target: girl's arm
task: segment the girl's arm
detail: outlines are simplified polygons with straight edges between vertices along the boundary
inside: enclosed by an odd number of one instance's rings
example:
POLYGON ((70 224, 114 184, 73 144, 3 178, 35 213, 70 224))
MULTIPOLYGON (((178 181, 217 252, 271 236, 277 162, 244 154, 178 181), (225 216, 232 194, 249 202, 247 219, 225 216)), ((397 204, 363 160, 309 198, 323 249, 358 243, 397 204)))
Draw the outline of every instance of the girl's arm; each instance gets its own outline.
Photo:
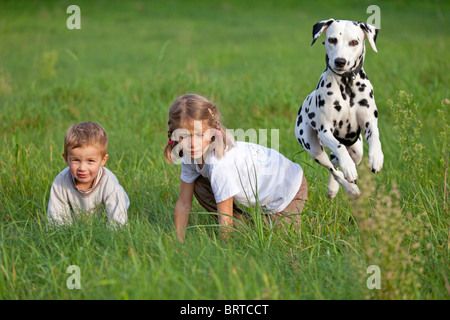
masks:
POLYGON ((218 214, 219 224, 225 226, 222 231, 222 237, 227 240, 228 234, 230 234, 232 230, 230 229, 233 225, 233 197, 232 197, 219 203, 217 203, 217 213, 221 213, 220 214, 219 216, 218 214))
POLYGON ((194 188, 194 183, 188 183, 181 181, 180 195, 175 207, 175 215, 174 219, 176 232, 178 241, 184 243, 184 239, 191 209, 192 205, 192 201, 194 188))

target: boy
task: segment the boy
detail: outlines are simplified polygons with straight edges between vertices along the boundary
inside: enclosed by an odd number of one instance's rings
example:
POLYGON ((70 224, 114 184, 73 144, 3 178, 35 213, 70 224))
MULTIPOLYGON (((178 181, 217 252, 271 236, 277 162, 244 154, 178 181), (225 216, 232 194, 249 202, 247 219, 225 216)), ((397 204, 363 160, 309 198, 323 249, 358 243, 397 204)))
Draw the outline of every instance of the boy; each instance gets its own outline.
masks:
POLYGON ((107 152, 108 137, 103 127, 96 123, 90 122, 82 122, 71 126, 65 134, 63 158, 68 166, 57 176, 52 185, 50 195, 47 214, 50 225, 72 225, 72 217, 84 212, 93 213, 100 213, 103 204, 108 216, 108 225, 113 228, 124 225, 127 221, 127 210, 129 206, 129 198, 113 173, 104 167, 109 156, 107 152))

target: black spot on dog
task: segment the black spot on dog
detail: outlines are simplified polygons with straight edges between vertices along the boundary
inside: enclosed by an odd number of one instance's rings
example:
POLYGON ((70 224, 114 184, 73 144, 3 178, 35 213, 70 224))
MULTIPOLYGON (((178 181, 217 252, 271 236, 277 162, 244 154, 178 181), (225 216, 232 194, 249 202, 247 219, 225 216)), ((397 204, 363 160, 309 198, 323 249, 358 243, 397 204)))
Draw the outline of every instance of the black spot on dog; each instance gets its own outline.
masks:
POLYGON ((365 127, 368 128, 369 124, 369 122, 366 122, 365 127))
POLYGON ((315 117, 315 113, 313 112, 312 112, 308 114, 309 119, 313 119, 315 117))
POLYGON ((321 87, 325 86, 324 85, 324 80, 322 80, 320 84, 321 87))
POLYGON ((352 92, 351 88, 353 84, 353 80, 351 78, 347 78, 349 79, 343 77, 342 80, 342 81, 345 85, 345 93, 350 96, 352 92))
POLYGON ((302 115, 299 115, 297 119, 297 126, 299 126, 301 124, 303 119, 302 120, 302 115))
POLYGON ((364 70, 360 70, 359 74, 362 79, 368 79, 366 75, 363 71, 364 70))
POLYGON ((343 92, 342 95, 343 100, 346 100, 347 98, 347 97, 343 92))
POLYGON ((343 120, 339 121, 339 128, 341 129, 343 125, 343 121, 341 121, 343 120))
POLYGON ((332 91, 328 91, 327 93, 328 95, 332 95, 334 93, 332 91))
POLYGON ((347 92, 350 90, 349 86, 350 88, 353 84, 353 79, 349 77, 350 78, 345 77, 341 77, 341 82, 347 87, 349 88, 346 88, 346 92, 347 92))
POLYGON ((378 113, 376 109, 374 112, 375 119, 376 118, 378 118, 378 113))
POLYGON ((361 22, 360 24, 360 28, 364 30, 369 33, 370 33, 372 32, 370 28, 368 28, 367 24, 361 22))
POLYGON ((352 145, 358 140, 361 130, 358 126, 358 128, 357 132, 349 131, 349 130, 350 125, 347 129, 347 133, 344 138, 339 137, 338 135, 334 135, 335 139, 343 145, 347 146, 347 147, 352 145))
POLYGON ((315 121, 311 121, 311 125, 314 129, 316 126, 316 125, 315 121))
POLYGON ((340 85, 340 90, 342 94, 344 92, 344 88, 343 85, 340 85))
POLYGON ((320 94, 319 97, 318 107, 323 107, 325 104, 325 99, 321 100, 320 94))
POLYGON ((367 85, 363 83, 359 89, 357 89, 361 92, 364 92, 366 86, 367 85))
POLYGON ((298 141, 303 148, 303 144, 300 138, 297 138, 298 141))
POLYGON ((332 83, 331 82, 327 84, 326 87, 329 88, 331 87, 332 83))
POLYGON ((302 135, 303 135, 303 129, 300 129, 299 134, 302 135))
MULTIPOLYGON (((363 50, 359 57, 358 57, 357 61, 360 61, 360 63, 363 57, 363 55, 365 51, 363 50)), ((357 40, 360 41, 359 37, 357 40)))
POLYGON ((369 94, 370 98, 374 99, 373 98, 374 94, 373 89, 372 89, 369 94))
POLYGON ((363 107, 367 107, 368 108, 369 106, 368 101, 365 99, 363 99, 359 101, 358 104, 363 107))
POLYGON ((367 131, 366 129, 364 136, 365 134, 365 139, 368 141, 371 137, 372 132, 371 131, 369 128, 367 131))

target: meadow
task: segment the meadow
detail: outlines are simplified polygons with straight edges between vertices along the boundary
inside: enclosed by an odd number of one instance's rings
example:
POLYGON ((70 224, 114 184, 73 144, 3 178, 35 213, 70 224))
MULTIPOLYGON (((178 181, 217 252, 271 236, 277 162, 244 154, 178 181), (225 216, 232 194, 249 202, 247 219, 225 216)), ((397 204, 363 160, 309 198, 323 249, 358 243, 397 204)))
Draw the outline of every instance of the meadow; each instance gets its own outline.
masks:
POLYGON ((450 2, 444 1, 133 1, 75 1, 81 10, 81 30, 69 30, 66 26, 68 1, 0 1, 0 299, 198 299, 293 300, 316 299, 448 299, 450 294, 449 251, 449 97, 450 2), (278 129, 280 152, 303 167, 309 186, 309 198, 301 217, 302 232, 281 234, 260 223, 235 231, 228 241, 221 240, 215 220, 194 201, 185 244, 178 243, 174 233, 173 212, 179 191, 180 165, 167 165, 162 154, 167 142, 168 109, 174 98, 186 93, 200 93, 216 103, 224 118, 224 125, 231 129, 278 129), (373 83, 379 114, 379 125, 385 160, 383 170, 375 176, 368 170, 367 143, 357 182, 363 194, 358 200, 351 200, 342 189, 332 202, 326 198, 327 171, 312 160, 295 139, 294 126, 299 104, 315 88, 326 61, 321 39, 312 47, 312 25, 327 18, 366 21, 370 15, 365 10, 373 3, 380 7, 381 28, 377 40, 378 54, 368 46, 364 68, 373 83), (51 182, 66 165, 62 157, 64 133, 72 123, 89 120, 101 123, 109 134, 109 159, 106 166, 115 173, 131 200, 128 226, 119 231, 108 230, 103 219, 79 222, 68 228, 48 229, 46 213, 51 182), (68 266, 77 265, 81 273, 81 290, 67 288, 68 266), (368 266, 379 266, 381 289, 368 289, 368 266))

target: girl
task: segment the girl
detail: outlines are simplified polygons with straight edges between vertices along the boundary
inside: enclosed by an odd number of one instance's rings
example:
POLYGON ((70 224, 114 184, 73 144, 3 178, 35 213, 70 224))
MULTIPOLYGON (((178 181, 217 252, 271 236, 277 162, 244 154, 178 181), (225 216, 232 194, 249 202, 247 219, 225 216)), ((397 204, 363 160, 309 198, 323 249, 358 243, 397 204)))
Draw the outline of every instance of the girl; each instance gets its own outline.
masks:
POLYGON ((168 133, 169 141, 163 153, 168 163, 181 163, 181 185, 179 198, 175 207, 175 227, 178 240, 183 242, 194 195, 202 206, 210 212, 217 212, 219 224, 225 227, 222 236, 226 238, 233 224, 233 217, 241 221, 243 212, 237 205, 254 206, 259 205, 265 214, 270 215, 276 224, 280 222, 293 223, 298 228, 300 224, 299 213, 301 212, 307 199, 307 184, 301 166, 292 162, 276 151, 256 144, 236 141, 229 131, 221 123, 221 116, 216 106, 203 97, 195 94, 189 94, 178 97, 169 109, 168 133))

